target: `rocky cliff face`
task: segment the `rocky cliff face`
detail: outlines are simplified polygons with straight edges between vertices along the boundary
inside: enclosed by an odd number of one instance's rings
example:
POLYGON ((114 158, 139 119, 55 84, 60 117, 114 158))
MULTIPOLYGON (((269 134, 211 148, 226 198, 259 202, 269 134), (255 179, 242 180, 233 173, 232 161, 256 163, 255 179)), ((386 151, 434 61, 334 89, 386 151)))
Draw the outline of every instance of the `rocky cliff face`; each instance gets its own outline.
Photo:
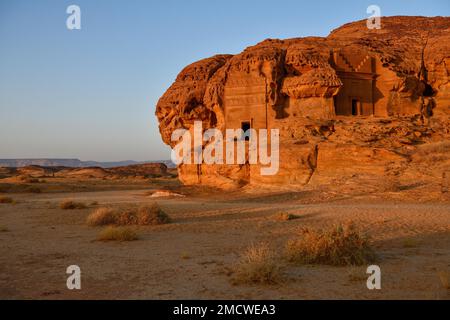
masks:
POLYGON ((333 31, 326 38, 312 37, 283 40, 268 39, 235 55, 219 55, 193 63, 182 70, 174 83, 159 100, 156 109, 161 135, 165 143, 174 146, 170 138, 173 131, 178 128, 191 130, 195 120, 203 121, 203 128, 236 129, 241 127, 242 121, 249 121, 254 129, 278 128, 280 132, 280 170, 276 176, 261 176, 257 165, 179 165, 180 179, 187 184, 201 183, 226 188, 261 184, 303 186, 307 184, 334 185, 353 179, 368 181, 372 187, 391 179, 393 184, 406 184, 415 165, 423 166, 423 162, 417 160, 425 145, 432 143, 442 159, 439 164, 431 163, 427 172, 416 175, 415 179, 439 184, 450 167, 449 157, 450 115, 450 17, 383 17, 381 29, 367 29, 365 20, 347 24, 333 31))

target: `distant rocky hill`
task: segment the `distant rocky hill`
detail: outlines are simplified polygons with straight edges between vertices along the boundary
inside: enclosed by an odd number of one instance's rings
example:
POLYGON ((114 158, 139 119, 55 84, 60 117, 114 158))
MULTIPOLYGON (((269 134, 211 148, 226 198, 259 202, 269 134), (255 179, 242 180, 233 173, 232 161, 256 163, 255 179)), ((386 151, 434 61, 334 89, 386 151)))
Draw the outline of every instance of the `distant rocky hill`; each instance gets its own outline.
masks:
POLYGON ((163 163, 159 162, 157 163, 146 163, 104 168, 98 166, 82 167, 50 166, 31 165, 19 167, 0 167, 0 177, 1 183, 36 183, 41 182, 36 178, 62 178, 82 180, 87 179, 118 180, 127 179, 138 180, 151 178, 166 177, 174 176, 172 172, 168 172, 168 167, 163 163))
POLYGON ((146 161, 140 162, 131 160, 112 162, 83 161, 76 159, 53 159, 43 158, 41 159, 0 159, 0 167, 23 167, 33 165, 45 167, 74 167, 78 168, 89 167, 97 167, 108 168, 149 163, 164 163, 168 167, 174 167, 173 163, 169 160, 153 161, 146 161))

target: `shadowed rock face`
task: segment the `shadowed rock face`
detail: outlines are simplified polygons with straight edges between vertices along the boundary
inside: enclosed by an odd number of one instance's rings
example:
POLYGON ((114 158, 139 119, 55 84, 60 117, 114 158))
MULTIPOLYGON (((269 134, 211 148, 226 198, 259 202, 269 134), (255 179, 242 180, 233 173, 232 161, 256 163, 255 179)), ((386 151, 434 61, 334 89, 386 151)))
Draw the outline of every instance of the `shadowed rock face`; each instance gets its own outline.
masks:
MULTIPOLYGON (((156 109, 163 141, 172 147, 177 143, 171 141, 171 133, 178 128, 192 130, 194 121, 202 120, 204 130, 215 127, 221 130, 242 128, 243 123, 250 123, 253 129, 280 129, 280 170, 276 176, 261 176, 257 165, 179 165, 180 179, 187 184, 199 183, 227 188, 259 183, 296 185, 336 183, 333 179, 356 176, 371 179, 385 175, 390 165, 397 166, 397 176, 411 166, 409 159, 421 144, 445 140, 449 138, 450 92, 449 76, 450 68, 450 17, 382 17, 382 29, 368 30, 365 20, 347 24, 333 31, 326 38, 312 37, 283 40, 268 39, 235 55, 219 55, 196 62, 186 67, 158 102, 156 109)), ((445 166, 430 176, 441 174, 449 168, 445 166)))

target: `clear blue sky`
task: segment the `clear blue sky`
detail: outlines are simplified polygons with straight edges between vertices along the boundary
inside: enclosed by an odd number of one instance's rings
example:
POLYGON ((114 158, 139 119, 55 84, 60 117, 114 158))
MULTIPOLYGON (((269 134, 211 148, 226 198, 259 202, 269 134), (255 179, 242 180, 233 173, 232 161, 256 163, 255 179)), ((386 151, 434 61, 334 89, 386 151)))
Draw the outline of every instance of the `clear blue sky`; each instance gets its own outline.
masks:
POLYGON ((76 158, 101 161, 130 159, 139 160, 169 159, 169 149, 161 141, 154 112, 157 100, 171 84, 180 70, 189 63, 219 53, 238 53, 246 47, 267 38, 286 38, 312 35, 325 36, 333 29, 347 22, 367 18, 366 9, 369 4, 379 4, 383 15, 403 15, 448 16, 450 12, 450 0, 393 1, 367 0, 349 1, 263 1, 228 1, 164 1, 64 0, 42 1, 0 0, 0 158, 34 158, 39 157, 76 158), (66 27, 66 9, 71 3, 81 7, 81 30, 69 31, 66 27))

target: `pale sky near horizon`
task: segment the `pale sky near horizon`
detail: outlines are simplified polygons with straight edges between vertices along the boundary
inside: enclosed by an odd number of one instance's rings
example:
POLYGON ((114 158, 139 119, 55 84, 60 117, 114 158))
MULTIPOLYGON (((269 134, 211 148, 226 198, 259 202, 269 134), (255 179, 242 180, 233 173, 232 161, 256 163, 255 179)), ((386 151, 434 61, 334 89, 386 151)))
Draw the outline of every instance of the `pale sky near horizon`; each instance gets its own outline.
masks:
POLYGON ((403 15, 448 16, 450 12, 450 0, 408 1, 383 0, 323 1, 267 1, 263 0, 191 1, 59 0, 0 0, 0 158, 78 158, 82 160, 112 161, 123 160, 158 160, 170 158, 170 149, 162 143, 154 113, 157 100, 172 83, 179 71, 189 63, 219 53, 236 53, 267 38, 287 38, 307 36, 325 36, 333 29, 345 23, 367 18, 366 8, 373 3, 380 6, 382 16, 403 15), (81 9, 81 30, 67 30, 66 25, 66 7, 76 3, 81 9))

